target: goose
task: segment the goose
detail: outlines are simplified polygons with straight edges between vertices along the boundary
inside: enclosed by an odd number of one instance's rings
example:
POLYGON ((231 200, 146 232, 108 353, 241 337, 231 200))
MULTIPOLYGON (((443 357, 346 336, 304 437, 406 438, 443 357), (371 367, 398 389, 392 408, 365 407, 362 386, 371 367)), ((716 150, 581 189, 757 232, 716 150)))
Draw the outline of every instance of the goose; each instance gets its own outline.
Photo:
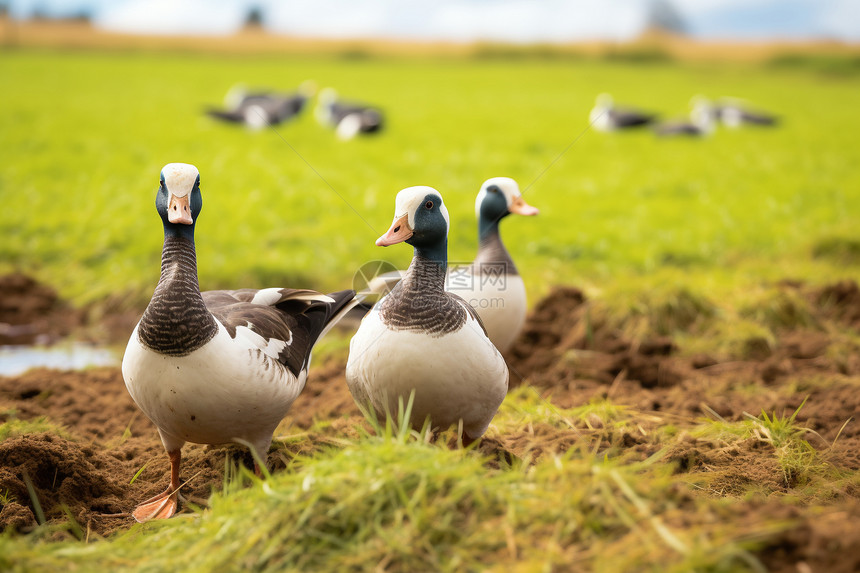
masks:
POLYGON ((254 93, 247 93, 242 86, 235 86, 229 90, 225 98, 225 110, 208 109, 206 113, 214 118, 233 123, 242 123, 247 127, 253 130, 261 129, 270 125, 276 125, 295 117, 303 110, 309 99, 313 96, 315 88, 312 82, 303 82, 296 93, 288 94, 280 94, 262 91, 254 93))
POLYGON ((339 138, 345 140, 350 139, 361 133, 375 133, 381 130, 383 125, 383 118, 382 113, 379 109, 360 103, 339 101, 336 91, 332 88, 325 88, 320 93, 315 114, 319 123, 325 126, 334 127, 339 138))
POLYGON ((732 128, 737 128, 744 124, 763 126, 775 126, 778 122, 777 116, 759 111, 754 111, 748 108, 744 102, 736 98, 721 98, 717 103, 716 107, 720 119, 725 126, 732 128))
POLYGON ((635 127, 643 126, 654 122, 658 115, 629 108, 620 108, 615 106, 612 96, 607 93, 602 93, 597 96, 595 105, 592 109, 589 116, 589 122, 597 130, 606 132, 635 127))
POLYGON ((537 215, 539 210, 525 202, 516 181, 508 177, 493 177, 483 183, 476 198, 475 209, 478 220, 479 247, 476 257, 471 265, 450 269, 446 282, 446 290, 462 297, 478 312, 493 344, 503 353, 509 349, 518 336, 524 326, 527 308, 525 284, 500 237, 499 222, 510 214, 529 216, 537 215))
POLYGON ((156 425, 170 462, 170 486, 162 493, 140 504, 132 513, 137 522, 169 518, 177 511, 181 449, 185 442, 216 444, 236 442, 250 445, 258 460, 264 460, 276 427, 305 385, 312 346, 354 304, 354 292, 347 290, 327 295, 308 290, 277 288, 201 292, 198 284, 194 232, 202 207, 199 170, 191 164, 171 163, 162 168, 155 204, 163 223, 164 237, 160 278, 150 301, 129 340, 122 362, 122 373, 128 392, 145 415, 156 425))
POLYGON ((369 311, 351 340, 346 370, 347 384, 354 399, 362 407, 370 406, 379 415, 397 411, 398 399, 406 401, 414 390, 414 400, 409 422, 414 429, 421 428, 429 416, 431 428, 443 428, 462 423, 463 442, 466 446, 484 434, 507 392, 509 373, 503 357, 490 340, 476 311, 459 296, 445 291, 449 216, 440 193, 432 187, 416 186, 401 190, 396 196, 394 221, 388 231, 375 242, 380 247, 405 242, 414 248, 413 259, 402 280, 369 311))
POLYGON ((654 130, 657 135, 664 136, 678 135, 705 136, 712 134, 715 128, 715 122, 716 114, 713 106, 707 99, 698 97, 691 101, 692 108, 689 116, 689 120, 680 120, 665 122, 659 124, 655 126, 654 130))

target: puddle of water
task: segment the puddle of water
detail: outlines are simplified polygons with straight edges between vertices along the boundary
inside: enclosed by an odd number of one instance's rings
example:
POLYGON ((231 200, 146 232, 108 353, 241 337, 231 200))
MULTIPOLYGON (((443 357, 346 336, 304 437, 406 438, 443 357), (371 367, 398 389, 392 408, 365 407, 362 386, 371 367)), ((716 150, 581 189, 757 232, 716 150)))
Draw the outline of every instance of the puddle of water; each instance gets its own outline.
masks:
POLYGON ((42 367, 65 370, 75 370, 93 366, 110 366, 119 364, 119 359, 115 353, 103 347, 82 343, 71 343, 51 346, 0 346, 0 375, 12 376, 21 374, 32 368, 42 367))

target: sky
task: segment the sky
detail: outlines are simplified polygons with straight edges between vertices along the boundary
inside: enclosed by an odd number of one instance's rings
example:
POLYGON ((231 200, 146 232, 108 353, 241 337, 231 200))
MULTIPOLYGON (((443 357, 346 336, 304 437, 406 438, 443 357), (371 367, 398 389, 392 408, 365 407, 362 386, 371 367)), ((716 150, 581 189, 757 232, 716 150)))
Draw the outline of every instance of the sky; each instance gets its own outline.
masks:
MULTIPOLYGON (((478 40, 520 43, 558 43, 596 39, 623 40, 635 38, 643 30, 651 0, 4 0, 15 17, 28 17, 35 11, 60 16, 88 11, 98 27, 115 31, 152 34, 229 34, 239 29, 252 6, 262 9, 265 27, 273 32, 299 36, 334 38, 392 38, 465 42, 478 40)), ((676 8, 691 35, 706 39, 835 39, 855 42, 860 41, 860 0, 666 0, 676 8)))

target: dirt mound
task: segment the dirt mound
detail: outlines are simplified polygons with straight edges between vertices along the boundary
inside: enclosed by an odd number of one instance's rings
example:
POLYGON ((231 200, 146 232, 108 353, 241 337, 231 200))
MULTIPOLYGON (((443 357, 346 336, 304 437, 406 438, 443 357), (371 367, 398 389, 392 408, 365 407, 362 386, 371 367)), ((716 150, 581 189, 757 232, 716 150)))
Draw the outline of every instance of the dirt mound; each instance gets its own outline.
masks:
POLYGON ((82 322, 83 312, 71 308, 60 300, 54 290, 37 282, 31 278, 20 274, 0 275, 0 344, 46 344, 57 340, 67 335, 82 322))
MULTIPOLYGON (((16 377, 0 377, 0 421, 46 419, 61 426, 68 438, 45 432, 12 437, 0 442, 0 492, 10 492, 6 502, 0 501, 0 530, 12 526, 19 530, 27 530, 38 523, 27 485, 26 471, 48 521, 66 521, 65 505, 81 528, 103 536, 134 523, 129 513, 135 504, 162 491, 167 485, 169 464, 155 427, 137 408, 129 396, 118 368, 98 368, 82 371, 58 371, 36 369, 16 377)), ((343 365, 320 368, 319 385, 313 375, 306 391, 295 404, 293 412, 304 428, 315 418, 332 419, 335 426, 345 432, 360 425, 361 419, 343 380, 343 365)), ((181 478, 187 482, 181 491, 187 500, 204 506, 212 490, 220 488, 228 462, 253 468, 253 458, 246 448, 230 445, 213 447, 187 444, 183 449, 181 478)), ((268 467, 273 470, 283 469, 294 454, 308 452, 327 443, 320 436, 305 436, 301 440, 275 444, 269 455, 268 467)), ((281 428, 297 422, 286 418, 281 428)))
POLYGON ((860 503, 854 501, 844 505, 837 510, 806 517, 795 526, 783 532, 768 542, 758 556, 770 573, 794 573, 806 571, 819 571, 831 573, 852 573, 860 570, 860 503))
POLYGON ((512 386, 519 385, 526 377, 532 385, 540 387, 555 386, 559 380, 584 379, 609 384, 621 377, 638 382, 642 387, 671 386, 678 383, 682 376, 672 368, 673 362, 666 359, 677 349, 669 337, 657 337, 637 344, 627 339, 604 318, 596 316, 581 290, 569 287, 557 287, 535 306, 518 341, 508 355, 512 386))
POLYGON ((714 496, 741 495, 748 490, 752 483, 766 492, 784 492, 793 485, 790 481, 791 476, 782 469, 776 459, 769 455, 773 448, 760 440, 751 438, 731 443, 716 443, 687 436, 667 453, 666 460, 675 464, 676 471, 693 474, 700 473, 705 480, 705 489, 714 496))
MULTIPOLYGON (((679 411, 688 415, 701 414, 703 404, 729 419, 739 419, 745 410, 757 415, 761 410, 797 408, 808 394, 809 400, 804 413, 825 416, 813 429, 824 430, 823 424, 836 424, 837 428, 857 411, 850 408, 855 400, 835 401, 830 398, 834 392, 851 391, 840 386, 847 377, 860 375, 860 362, 851 358, 833 358, 828 353, 832 340, 827 330, 801 329, 778 331, 776 343, 759 354, 754 353, 747 359, 722 362, 709 355, 681 356, 672 338, 658 335, 640 342, 628 339, 604 317, 593 311, 582 291, 569 287, 557 287, 535 306, 518 341, 507 356, 512 375, 512 386, 525 381, 558 404, 567 407, 582 405, 596 396, 608 396, 645 411, 679 411), (752 396, 741 389, 752 386, 776 389, 787 380, 819 378, 823 376, 835 377, 836 385, 800 387, 790 398, 777 391, 752 396)), ((821 302, 820 313, 839 308, 839 319, 844 319, 854 300, 860 305, 860 292, 854 282, 846 281, 810 293, 812 298, 821 302)))
POLYGON ((811 300, 820 307, 822 312, 828 317, 854 327, 860 327, 860 288, 854 280, 846 280, 812 291, 811 300))
POLYGON ((16 412, 15 416, 21 419, 31 419, 43 416, 49 417, 51 421, 73 429, 76 435, 87 440, 115 440, 121 438, 126 430, 135 435, 146 432, 151 428, 151 424, 136 407, 127 392, 120 370, 116 368, 96 368, 83 371, 57 371, 45 369, 34 369, 16 377, 0 378, 0 395, 16 412))
POLYGON ((30 435, 13 437, 0 442, 0 457, 5 461, 0 470, 0 491, 5 491, 14 505, 8 509, 4 507, 0 519, 0 528, 9 525, 26 526, 32 523, 22 522, 26 514, 19 509, 23 502, 29 502, 27 509, 35 506, 35 497, 48 520, 64 518, 66 511, 85 527, 90 522, 89 513, 94 512, 110 514, 122 512, 126 502, 123 498, 125 490, 113 480, 113 476, 121 473, 120 462, 93 446, 78 444, 49 433, 38 433, 30 435))

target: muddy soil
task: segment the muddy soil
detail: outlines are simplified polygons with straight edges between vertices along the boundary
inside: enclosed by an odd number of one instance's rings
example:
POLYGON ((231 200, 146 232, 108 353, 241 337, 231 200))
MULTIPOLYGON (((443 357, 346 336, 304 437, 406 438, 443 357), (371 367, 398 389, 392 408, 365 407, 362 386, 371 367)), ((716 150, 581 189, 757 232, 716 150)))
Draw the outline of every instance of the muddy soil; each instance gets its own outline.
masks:
MULTIPOLYGON (((563 451, 586 435, 598 440, 598 447, 623 449, 645 458, 663 447, 652 430, 671 423, 681 428, 703 417, 737 420, 764 412, 792 413, 802 405, 796 420, 809 430, 807 440, 836 468, 860 470, 860 357, 831 352, 836 331, 860 327, 860 288, 846 280, 818 290, 787 282, 784 288, 799 289, 824 327, 779 331, 777 343, 742 360, 683 354, 672 339, 663 336, 634 342, 591 312, 591 304, 579 289, 561 286, 535 305, 525 329, 508 356, 512 385, 527 384, 552 405, 569 409, 606 396, 638 413, 638 429, 613 431, 597 420, 574 421, 573 427, 537 423, 515 434, 503 435, 491 429, 479 449, 494 459, 517 457, 539 458, 548 451, 563 451)), ((100 368, 83 371, 32 370, 17 377, 0 377, 0 422, 37 420, 43 417, 60 427, 54 432, 17 434, 0 442, 0 495, 0 527, 26 532, 38 522, 28 484, 49 521, 74 520, 91 535, 107 535, 133 525, 129 512, 140 501, 166 488, 168 462, 154 426, 136 409, 125 388, 119 368, 100 368)), ((772 571, 860 571, 860 490, 835 490, 804 503, 827 509, 812 511, 780 502, 779 495, 793 490, 797 476, 778 466, 761 440, 716 444, 685 435, 666 455, 681 473, 708 475, 703 495, 739 497, 753 484, 768 495, 732 506, 735 511, 749 512, 751 521, 763 514, 784 517, 797 525, 764 541, 758 557, 772 571)), ((314 366, 307 386, 280 427, 279 434, 305 433, 317 419, 331 421, 327 436, 307 434, 300 439, 276 440, 267 462, 275 472, 284 468, 294 454, 325 446, 332 433, 354 435, 364 422, 347 389, 341 362, 314 366)), ((85 322, 82 316, 68 311, 49 290, 19 276, 0 278, 0 322, 35 335, 57 336, 85 322), (57 313, 70 315, 75 322, 56 321, 57 313)), ((229 446, 212 447, 188 444, 183 450, 183 493, 189 501, 203 506, 212 490, 219 488, 227 463, 253 464, 244 448, 229 446)), ((127 318, 117 320, 130 331, 127 318)))
POLYGON ((57 293, 52 288, 38 283, 30 277, 20 274, 0 275, 0 345, 31 344, 49 344, 67 335, 82 322, 83 313, 70 307, 59 299, 57 293))

